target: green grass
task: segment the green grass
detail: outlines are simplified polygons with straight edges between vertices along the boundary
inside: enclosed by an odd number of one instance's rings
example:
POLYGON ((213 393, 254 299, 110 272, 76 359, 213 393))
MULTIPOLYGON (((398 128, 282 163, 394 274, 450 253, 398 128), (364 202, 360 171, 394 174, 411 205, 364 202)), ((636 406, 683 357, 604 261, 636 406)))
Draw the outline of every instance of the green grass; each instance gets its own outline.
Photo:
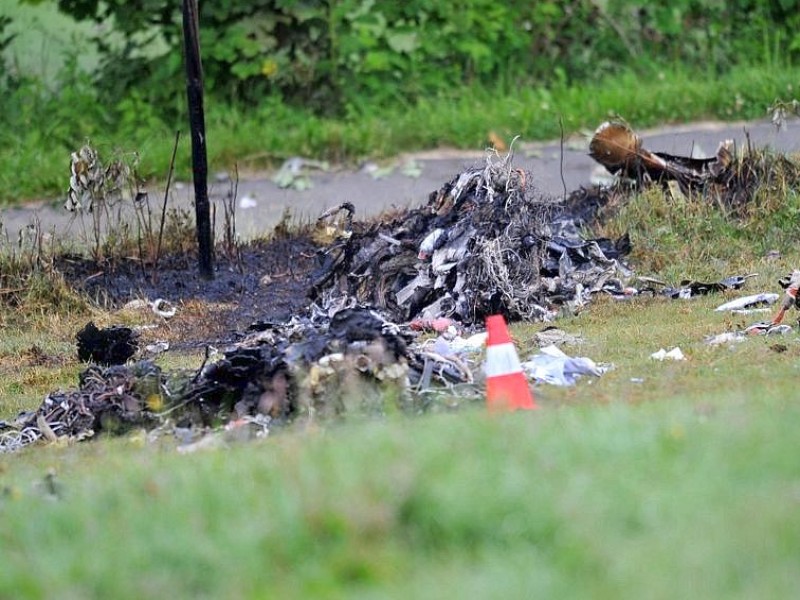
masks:
MULTIPOLYGON (((777 98, 794 98, 800 68, 736 67, 730 74, 719 77, 677 69, 644 74, 627 71, 598 85, 579 84, 551 89, 532 87, 471 88, 455 90, 451 96, 432 97, 413 105, 375 106, 339 119, 323 118, 268 98, 258 108, 245 111, 207 99, 207 136, 210 170, 230 169, 237 164, 242 171, 269 168, 288 156, 301 155, 348 163, 364 157, 387 157, 406 151, 445 146, 478 149, 485 147, 488 133, 493 130, 509 141, 518 134, 526 141, 558 138, 561 118, 566 134, 592 128, 612 114, 621 114, 636 127, 706 118, 733 120, 766 116, 766 108, 777 98)), ((71 90, 69 100, 49 101, 34 93, 28 98, 12 102, 11 127, 0 133, 0 203, 12 203, 21 199, 62 195, 68 182, 67 156, 88 138, 103 153, 139 151, 142 176, 162 179, 167 171, 176 129, 186 130, 186 123, 166 125, 155 116, 153 109, 134 94, 122 107, 98 106, 89 90, 71 90)), ((178 177, 187 177, 191 171, 188 136, 184 134, 178 157, 178 177)))
MULTIPOLYGON (((795 392, 800 347, 796 333, 784 338, 753 338, 732 347, 709 347, 703 337, 740 327, 758 317, 732 317, 712 312, 727 296, 718 295, 687 302, 649 298, 621 304, 607 299, 558 325, 587 341, 566 351, 616 365, 611 372, 568 389, 539 386, 534 390, 540 411, 491 416, 479 403, 452 414, 417 418, 359 419, 348 425, 296 428, 260 441, 181 457, 170 444, 146 444, 143 434, 65 446, 32 447, 18 455, 0 457, 0 536, 4 549, 0 587, 16 597, 398 597, 790 598, 800 581, 796 565, 800 555, 800 464, 795 460, 800 411, 795 392), (661 363, 649 359, 650 352, 679 345, 688 357, 687 362, 661 363), (54 472, 58 499, 48 493, 47 473, 54 472)), ((750 265, 763 273, 747 291, 775 289, 775 278, 800 258, 793 253, 777 264, 765 262, 750 265)), ((512 329, 522 358, 532 352, 531 335, 541 325, 519 325, 512 329)))
MULTIPOLYGON (((621 373, 611 373, 592 387, 584 383, 565 406, 549 391, 539 395, 540 412, 490 417, 482 409, 412 421, 393 421, 283 436, 222 451, 185 456, 141 446, 140 438, 32 451, 3 460, 0 532, 4 548, 0 585, 15 597, 420 597, 767 598, 790 597, 798 584, 800 467, 795 459, 795 433, 800 423, 800 408, 793 397, 796 363, 773 353, 748 369, 739 361, 751 352, 746 348, 738 353, 719 348, 713 361, 696 355, 685 365, 639 363, 652 401, 632 404, 623 391, 606 404, 595 401, 593 387, 623 386, 621 373), (736 377, 704 393, 682 393, 674 384, 709 374, 714 362, 736 377), (44 479, 49 468, 55 472, 60 498, 50 498, 44 479)), ((644 323, 657 312, 655 308, 638 312, 644 323)))

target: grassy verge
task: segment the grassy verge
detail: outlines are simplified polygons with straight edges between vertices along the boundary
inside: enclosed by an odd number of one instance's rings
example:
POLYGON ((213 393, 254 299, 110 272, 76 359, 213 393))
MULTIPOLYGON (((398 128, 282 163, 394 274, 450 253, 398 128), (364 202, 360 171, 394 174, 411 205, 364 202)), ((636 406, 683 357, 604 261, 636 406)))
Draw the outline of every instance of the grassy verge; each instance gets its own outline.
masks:
MULTIPOLYGON (((561 119, 566 133, 594 127, 611 114, 621 114, 637 127, 707 118, 728 120, 763 117, 774 99, 795 97, 800 68, 738 67, 725 76, 716 76, 677 69, 654 72, 624 72, 600 85, 570 85, 550 89, 507 84, 493 88, 456 89, 451 95, 430 98, 408 106, 366 106, 341 119, 325 119, 267 98, 259 109, 245 111, 207 101, 208 158, 212 169, 229 169, 237 163, 242 170, 270 167, 288 156, 301 155, 347 163, 366 157, 387 157, 405 151, 443 146, 482 149, 491 130, 508 140, 518 134, 525 140, 558 138, 561 119)), ((170 127, 156 118, 151 107, 137 100, 135 94, 121 107, 104 107, 94 104, 90 92, 72 91, 68 98, 49 102, 34 94, 26 101, 17 102, 11 114, 13 126, 0 134, 0 203, 10 203, 27 198, 64 194, 68 155, 88 138, 105 156, 117 151, 141 153, 140 173, 148 178, 165 176, 176 129, 187 129, 183 122, 170 127), (88 108, 76 116, 74 107, 84 105, 88 108)), ((188 141, 184 135, 177 166, 179 177, 188 177, 190 156, 188 141)))
MULTIPOLYGON (((758 273, 744 291, 684 301, 645 297, 622 302, 600 297, 583 312, 557 324, 585 340, 564 351, 616 366, 599 379, 583 380, 574 388, 536 387, 539 412, 489 416, 480 404, 425 418, 354 419, 342 426, 307 425, 279 432, 265 440, 181 456, 169 444, 147 443, 144 433, 71 445, 38 445, 14 456, 0 455, 0 596, 27 597, 429 597, 756 598, 791 597, 799 584, 800 466, 795 457, 800 408, 795 392, 800 352, 796 331, 781 338, 754 337, 730 346, 708 346, 705 336, 740 329, 763 316, 719 314, 712 309, 733 296, 777 289, 776 280, 800 263, 795 215, 799 206, 795 180, 788 185, 765 184, 757 191, 752 209, 735 222, 713 202, 652 192, 632 198, 605 227, 609 236, 631 231, 639 272, 676 282, 682 277, 714 280, 737 273, 758 273), (679 346, 689 360, 660 363, 649 358, 652 352, 679 346), (766 249, 780 249, 779 258, 766 258, 766 249)), ((37 303, 2 312, 4 335, 0 343, 0 418, 37 405, 50 388, 74 385, 78 366, 73 359, 47 362, 44 358, 72 355, 72 334, 93 309, 76 307, 72 314, 54 315, 37 303)), ((520 324, 512 329, 522 358, 533 352, 532 334, 542 325, 520 324)), ((135 323, 136 315, 91 312, 98 324, 135 323)), ((201 357, 187 355, 163 366, 198 366, 201 357)))
MULTIPOLYGON (((800 525, 797 508, 800 468, 793 457, 800 410, 794 394, 800 351, 795 333, 785 338, 753 338, 731 347, 707 347, 703 336, 742 327, 755 317, 720 315, 712 309, 726 298, 714 295, 690 302, 646 298, 623 303, 605 300, 558 325, 586 340, 566 352, 614 364, 616 369, 572 389, 537 387, 537 413, 490 417, 479 404, 455 414, 418 419, 392 419, 280 433, 264 441, 180 457, 170 448, 146 443, 142 434, 68 446, 35 447, 15 456, 0 456, 0 534, 5 550, 0 587, 16 596, 140 597, 145 596, 409 597, 504 596, 699 598, 789 597, 800 581, 796 568, 800 525), (689 358, 685 363, 657 363, 648 357, 655 349, 680 346, 689 358)), ((20 405, 36 406, 31 391, 75 384, 76 363, 18 369, 3 378, 19 387, 3 389, 4 409, 10 396, 20 405)), ((775 279, 800 260, 796 252, 777 261, 756 258, 746 266, 762 275, 749 284, 750 291, 773 290, 775 279)), ((28 331, 6 337, 4 357, 22 356, 36 335, 28 331)), ((530 334, 541 326, 521 325, 512 329, 522 357, 533 351, 530 334)), ((44 350, 57 355, 67 353, 68 337, 56 336, 44 350)), ((51 330, 69 329, 75 323, 49 321, 51 330)))
POLYGON ((0 532, 5 550, 0 585, 17 597, 265 596, 288 597, 643 597, 789 597, 798 584, 798 469, 794 442, 800 411, 793 393, 798 352, 794 338, 787 353, 772 352, 771 342, 756 338, 734 348, 706 348, 699 339, 704 332, 724 327, 722 318, 709 311, 715 300, 604 306, 563 326, 586 335, 589 344, 573 350, 619 366, 601 379, 569 390, 539 389, 540 412, 490 418, 480 409, 415 421, 390 421, 282 436, 213 453, 181 456, 142 444, 142 436, 64 448, 40 448, 1 461, 0 532), (678 343, 690 357, 687 363, 661 364, 646 358, 655 347, 678 343))

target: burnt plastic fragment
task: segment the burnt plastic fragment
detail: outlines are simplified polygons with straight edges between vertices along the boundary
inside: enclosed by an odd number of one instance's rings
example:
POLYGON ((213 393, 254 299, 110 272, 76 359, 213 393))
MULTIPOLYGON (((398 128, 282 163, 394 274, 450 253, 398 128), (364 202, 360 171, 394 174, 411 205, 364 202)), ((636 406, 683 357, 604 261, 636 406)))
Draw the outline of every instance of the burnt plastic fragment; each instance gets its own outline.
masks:
POLYGON ((135 354, 138 348, 138 334, 128 327, 118 326, 100 329, 96 327, 92 321, 76 334, 78 357, 81 362, 91 362, 103 365, 122 365, 135 354))

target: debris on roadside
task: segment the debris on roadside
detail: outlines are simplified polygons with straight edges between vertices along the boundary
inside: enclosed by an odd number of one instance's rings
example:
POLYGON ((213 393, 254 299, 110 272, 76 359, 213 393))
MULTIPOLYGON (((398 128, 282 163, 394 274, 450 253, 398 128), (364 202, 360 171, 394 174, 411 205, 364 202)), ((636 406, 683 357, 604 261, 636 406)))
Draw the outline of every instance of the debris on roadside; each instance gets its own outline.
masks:
POLYGON ((284 161, 277 173, 273 176, 272 180, 279 188, 286 189, 288 188, 300 191, 306 190, 314 186, 310 177, 310 173, 315 170, 326 172, 330 170, 330 165, 325 161, 321 161, 299 157, 292 157, 284 161))
POLYGON ((452 319, 445 317, 440 317, 432 319, 415 319, 410 322, 409 325, 412 329, 422 331, 431 330, 440 333, 442 333, 450 327, 455 325, 455 323, 452 319))
POLYGON ((703 282, 687 279, 681 280, 679 287, 674 287, 661 280, 650 277, 634 275, 624 287, 606 285, 603 290, 613 298, 617 300, 623 301, 638 297, 652 297, 659 296, 674 299, 686 300, 714 293, 721 293, 741 289, 749 278, 757 276, 755 274, 729 276, 717 282, 703 282))
POLYGON ((613 367, 609 365, 599 365, 591 359, 584 357, 571 357, 554 345, 549 345, 541 348, 538 353, 521 364, 527 375, 536 381, 559 386, 573 386, 581 375, 591 375, 598 378, 613 367))
MULTIPOLYGON (((180 428, 213 429, 226 423, 230 430, 238 423, 254 423, 263 430, 292 421, 337 418, 350 414, 418 413, 430 409, 431 397, 422 393, 438 388, 467 399, 483 397, 471 385, 486 333, 463 338, 451 324, 432 345, 416 339, 421 334, 406 326, 398 326, 370 308, 355 306, 342 308, 330 313, 313 304, 306 313, 280 323, 255 322, 249 332, 214 361, 208 358, 197 371, 165 373, 148 360, 111 366, 91 365, 80 375, 78 390, 49 393, 37 411, 20 415, 13 423, 0 423, 0 452, 16 450, 36 441, 77 440, 89 438, 99 432, 124 432, 136 427, 172 426, 180 428)), ((102 343, 93 356, 118 360, 132 355, 102 343)))
POLYGON ((402 175, 414 179, 418 178, 422 173, 422 165, 412 158, 403 161, 387 163, 382 165, 372 161, 368 161, 362 164, 360 168, 360 172, 367 174, 373 179, 378 180, 388 177, 398 171, 402 175))
POLYGON ((708 336, 705 339, 706 344, 713 346, 728 344, 739 343, 744 341, 748 338, 744 333, 740 331, 734 332, 725 332, 708 336))
POLYGON ((778 324, 771 321, 762 321, 750 325, 744 329, 743 333, 750 336, 757 335, 786 335, 792 331, 792 326, 785 324, 778 324))
POLYGON ((163 375, 159 367, 148 361, 143 361, 129 366, 117 365, 106 367, 92 365, 79 375, 79 389, 67 391, 55 391, 47 395, 37 411, 22 413, 11 423, 6 422, 0 423, 0 453, 14 451, 41 440, 52 442, 63 440, 70 442, 91 438, 98 432, 119 433, 141 426, 152 426, 158 423, 154 411, 161 408, 163 395, 167 392, 163 375))
POLYGON ((166 320, 173 318, 177 313, 177 307, 170 302, 162 298, 159 298, 149 304, 154 314, 166 320))
POLYGON ((732 141, 725 141, 720 144, 715 157, 702 159, 678 156, 657 152, 651 152, 643 148, 641 138, 623 121, 606 121, 598 127, 590 143, 590 156, 603 166, 613 175, 618 175, 642 183, 648 181, 674 180, 679 182, 685 191, 692 187, 699 187, 713 178, 721 175, 733 163, 732 141))
POLYGON ((451 325, 434 339, 427 340, 417 347, 424 351, 431 351, 443 357, 454 357, 471 355, 479 353, 482 351, 486 343, 487 336, 486 332, 476 333, 465 339, 459 332, 455 325, 451 325))
MULTIPOLYGON (((715 345, 740 342, 752 336, 766 336, 785 335, 793 331, 792 326, 783 323, 787 311, 793 306, 800 309, 800 301, 798 301, 798 289, 800 289, 800 271, 796 270, 779 280, 779 285, 785 289, 778 311, 771 320, 756 322, 739 331, 723 333, 706 337, 706 344, 715 345)), ((751 308, 755 306, 771 305, 777 302, 780 297, 778 293, 762 293, 737 299, 724 304, 717 308, 716 311, 729 311, 740 314, 749 314, 767 309, 751 308)))
POLYGON ((170 346, 169 342, 162 340, 158 340, 146 345, 144 349, 147 354, 152 355, 160 354, 165 352, 169 350, 170 346))
MULTIPOLYGON (((139 374, 147 361, 122 365, 136 353, 136 332, 128 328, 98 329, 91 323, 78 335, 81 358, 97 363, 82 374, 78 390, 50 394, 37 411, 2 433, 1 449, 21 446, 39 439, 81 439, 98 431, 173 423, 181 428, 208 428, 263 416, 272 426, 299 419, 337 418, 347 413, 382 414, 389 411, 421 412, 435 407, 435 390, 446 390, 450 409, 453 398, 483 398, 475 383, 478 363, 486 341, 485 331, 467 335, 468 328, 490 314, 504 314, 514 319, 551 320, 564 310, 573 311, 588 303, 592 294, 622 287, 632 272, 621 262, 631 247, 626 235, 618 240, 586 239, 559 201, 533 195, 528 174, 511 166, 511 156, 501 159, 488 158, 485 166, 464 171, 430 197, 427 206, 404 211, 383 223, 353 223, 353 207, 346 202, 321 216, 327 246, 321 251, 307 309, 282 322, 257 322, 216 360, 209 356, 197 372, 147 375, 156 388, 139 393, 139 374)), ((176 307, 163 300, 142 304, 164 319, 172 317, 176 307)), ((149 354, 164 350, 161 343, 144 349, 149 354)))
POLYGON ((246 210, 251 209, 257 207, 259 203, 256 197, 253 193, 246 193, 239 199, 238 203, 238 207, 242 210, 246 210))
MULTIPOLYGON (((597 129, 590 142, 590 155, 611 174, 632 181, 639 187, 653 183, 667 186, 676 195, 688 196, 694 193, 699 193, 737 215, 744 214, 757 189, 764 184, 800 187, 800 164, 783 155, 751 147, 749 141, 745 148, 737 149, 731 140, 722 141, 713 157, 697 158, 650 151, 644 148, 641 137, 623 120, 603 122, 597 129)), ((613 186, 600 186, 606 190, 604 203, 610 203, 609 191, 613 186)), ((604 196, 601 190, 597 195, 604 196)))
POLYGON ((712 293, 717 293, 741 289, 745 284, 748 279, 758 276, 756 274, 749 274, 745 275, 736 275, 727 277, 717 282, 701 282, 687 279, 680 281, 680 288, 665 287, 660 293, 670 298, 677 299, 687 299, 712 293))
POLYGON ((553 326, 549 326, 535 333, 533 337, 536 344, 541 347, 552 345, 560 345, 564 344, 573 345, 584 343, 584 339, 580 336, 571 334, 559 328, 553 326))
POLYGON ((792 327, 785 324, 777 324, 767 321, 762 321, 750 325, 743 330, 730 332, 725 332, 705 337, 705 342, 709 345, 717 345, 737 343, 742 342, 750 337, 757 336, 765 336, 786 335, 792 332, 792 327))
POLYGON ((168 321, 177 314, 177 307, 171 302, 163 298, 157 298, 156 300, 150 301, 143 299, 136 299, 129 301, 121 307, 126 310, 133 310, 150 309, 156 315, 168 321))
POLYGON ((478 323, 489 314, 503 314, 508 320, 551 321, 562 311, 574 312, 587 304, 594 293, 625 287, 622 280, 633 275, 622 260, 632 249, 627 235, 617 240, 585 239, 563 203, 535 193, 527 173, 512 166, 512 154, 502 158, 489 154, 485 166, 465 170, 430 196, 427 205, 388 216, 384 221, 370 224, 352 224, 318 254, 318 263, 309 296, 323 306, 349 299, 378 308, 395 322, 428 321, 446 316, 466 325, 478 323))
POLYGON ((742 330, 730 332, 726 332, 706 337, 705 342, 709 345, 717 345, 739 343, 744 341, 751 337, 758 336, 767 336, 786 335, 792 332, 791 326, 784 324, 777 324, 767 321, 762 321, 750 325, 742 330))
MULTIPOLYGON (((800 289, 800 271, 796 270, 779 280, 779 284, 785 291, 778 311, 770 321, 764 321, 753 323, 742 332, 746 335, 784 335, 790 333, 792 329, 791 325, 783 324, 783 320, 787 311, 793 306, 800 309, 800 299, 798 299, 798 289, 800 289)), ((777 301, 779 295, 771 294, 776 297, 773 301, 777 301)))
MULTIPOLYGON (((273 428, 289 422, 337 419, 350 414, 381 415, 397 411, 413 414, 435 409, 437 392, 448 395, 443 408, 482 398, 482 371, 477 368, 488 334, 474 331, 487 315, 503 315, 506 319, 545 322, 582 310, 597 293, 624 299, 647 293, 676 299, 741 289, 753 274, 729 276, 717 282, 682 281, 678 288, 648 277, 636 277, 624 260, 631 250, 631 238, 588 238, 585 232, 607 197, 584 189, 563 202, 536 193, 529 174, 512 166, 511 153, 503 158, 491 153, 482 167, 468 168, 430 195, 424 206, 387 213, 380 222, 354 222, 354 206, 348 201, 321 214, 311 239, 318 245, 317 267, 308 286, 308 306, 282 321, 257 321, 217 358, 209 352, 198 370, 163 373, 147 361, 124 365, 137 352, 136 331, 122 327, 100 330, 91 322, 77 335, 80 359, 96 363, 81 374, 78 390, 50 393, 37 411, 21 415, 11 423, 0 423, 0 452, 15 450, 37 441, 82 440, 102 431, 117 432, 136 427, 155 428, 180 440, 181 453, 225 445, 233 439, 266 437, 273 428)), ((687 187, 741 183, 731 148, 722 148, 715 159, 690 159, 646 152, 633 132, 621 132, 634 140, 619 156, 593 140, 593 151, 618 172, 642 182, 670 178, 687 187)), ((533 379, 556 385, 573 385, 581 375, 600 376, 612 367, 584 357, 570 357, 555 345, 581 343, 580 337, 548 326, 534 336, 540 352, 521 365, 533 379)), ((734 335, 777 333, 792 329, 779 323, 787 309, 797 301, 800 273, 789 281, 779 317, 734 335)), ((716 310, 741 310, 777 301, 778 294, 759 294, 727 303, 716 310)), ((285 186, 303 188, 308 168, 328 167, 287 161, 285 186)), ((162 299, 140 305, 165 320, 175 315, 176 306, 162 299)), ((653 353, 655 360, 687 360, 678 347, 653 353)), ((167 342, 155 342, 144 349, 149 356, 167 350, 167 342)), ((608 126, 601 137, 621 133, 608 126)))

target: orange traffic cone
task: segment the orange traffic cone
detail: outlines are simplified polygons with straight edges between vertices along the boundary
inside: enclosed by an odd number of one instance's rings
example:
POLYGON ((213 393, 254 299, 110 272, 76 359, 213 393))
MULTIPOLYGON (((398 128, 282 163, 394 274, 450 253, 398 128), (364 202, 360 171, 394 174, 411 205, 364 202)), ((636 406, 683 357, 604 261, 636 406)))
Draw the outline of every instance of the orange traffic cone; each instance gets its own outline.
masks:
POLYGON ((490 410, 536 409, 537 408, 513 343, 510 337, 506 323, 502 315, 493 315, 486 318, 486 324, 488 335, 486 361, 485 366, 487 406, 490 410))

